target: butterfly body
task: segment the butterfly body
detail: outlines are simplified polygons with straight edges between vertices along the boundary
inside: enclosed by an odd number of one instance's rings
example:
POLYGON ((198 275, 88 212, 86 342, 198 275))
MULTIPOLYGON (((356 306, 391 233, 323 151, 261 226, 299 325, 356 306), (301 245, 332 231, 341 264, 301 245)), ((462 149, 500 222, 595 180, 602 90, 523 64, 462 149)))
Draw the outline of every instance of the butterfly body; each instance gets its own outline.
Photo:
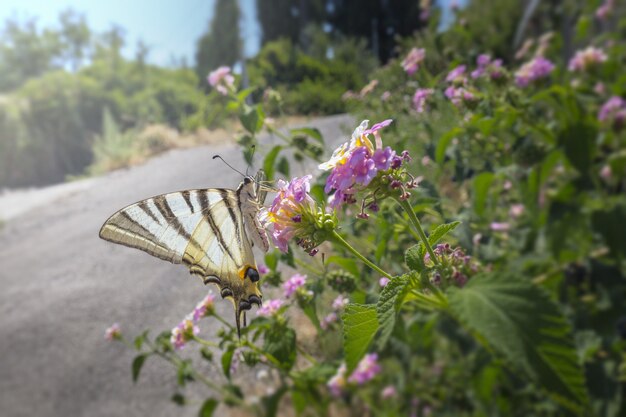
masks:
POLYGON ((233 301, 238 331, 241 313, 251 308, 252 304, 262 304, 262 296, 259 286, 259 275, 252 249, 255 245, 265 252, 269 249, 268 238, 258 221, 257 216, 266 194, 259 186, 263 176, 262 170, 256 178, 246 177, 236 190, 219 188, 188 190, 160 195, 136 203, 119 210, 105 222, 100 231, 100 237, 112 242, 139 249, 159 258, 177 264, 183 264, 188 267, 191 274, 199 276, 205 284, 212 283, 218 285, 222 298, 229 298, 233 301))

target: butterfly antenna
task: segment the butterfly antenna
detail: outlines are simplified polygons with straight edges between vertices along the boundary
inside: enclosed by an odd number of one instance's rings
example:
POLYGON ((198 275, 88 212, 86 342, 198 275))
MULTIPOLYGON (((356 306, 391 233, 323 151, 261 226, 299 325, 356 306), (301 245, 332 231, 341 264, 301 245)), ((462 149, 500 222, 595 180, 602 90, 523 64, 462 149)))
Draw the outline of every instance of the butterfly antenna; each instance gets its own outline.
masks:
POLYGON ((212 159, 220 159, 220 160, 234 171, 245 177, 247 177, 247 171, 246 174, 244 174, 242 172, 235 168, 227 162, 219 155, 217 155, 217 154, 213 156, 212 159))

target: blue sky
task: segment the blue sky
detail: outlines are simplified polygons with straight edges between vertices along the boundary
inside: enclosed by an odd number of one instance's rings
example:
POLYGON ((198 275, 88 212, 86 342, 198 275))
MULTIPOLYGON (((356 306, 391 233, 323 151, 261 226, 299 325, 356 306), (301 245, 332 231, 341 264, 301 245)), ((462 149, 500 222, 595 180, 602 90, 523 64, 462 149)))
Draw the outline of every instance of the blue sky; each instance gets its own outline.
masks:
MULTIPOLYGON (((104 1, 90 0, 0 0, 0 22, 3 26, 5 19, 12 18, 24 19, 36 17, 40 28, 57 25, 59 12, 70 8, 84 14, 91 29, 96 32, 102 32, 110 28, 113 23, 125 28, 127 45, 124 52, 128 56, 133 56, 137 42, 140 38, 151 47, 150 61, 158 64, 166 65, 172 62, 172 57, 180 58, 184 56, 189 64, 193 64, 196 40, 207 30, 215 4, 215 0, 108 0, 104 1)), ((257 52, 260 35, 260 28, 255 20, 255 0, 240 0, 244 18, 241 26, 242 36, 245 40, 245 53, 249 56, 257 52)))
MULTIPOLYGON (((40 28, 57 25, 59 12, 70 8, 84 14, 91 29, 96 32, 103 32, 115 24, 125 28, 127 44, 124 51, 126 56, 133 57, 137 42, 141 39, 151 47, 149 58, 151 62, 161 65, 167 65, 171 63, 174 56, 177 60, 184 56, 189 64, 193 66, 196 41, 206 31, 214 10, 215 0, 108 0, 104 1, 92 0, 0 0, 0 25, 8 18, 17 18, 21 20, 36 17, 40 28)), ((240 0, 243 16, 241 30, 246 56, 252 56, 258 51, 261 32, 256 19, 255 0, 240 0)), ((444 8, 444 21, 449 21, 449 10, 444 8)), ((447 4, 453 0, 440 0, 439 4, 447 4)), ((465 4, 468 0, 456 0, 460 4, 465 4)))

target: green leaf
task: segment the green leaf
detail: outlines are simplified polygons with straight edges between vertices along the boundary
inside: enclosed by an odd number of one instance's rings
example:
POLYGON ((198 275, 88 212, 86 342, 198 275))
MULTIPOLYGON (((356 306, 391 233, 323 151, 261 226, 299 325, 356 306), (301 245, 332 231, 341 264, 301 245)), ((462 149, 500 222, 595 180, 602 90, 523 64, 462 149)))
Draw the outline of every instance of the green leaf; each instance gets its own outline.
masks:
POLYGON ((372 340, 379 328, 377 316, 376 305, 351 304, 347 305, 342 315, 344 342, 344 353, 348 374, 352 372, 358 363, 366 353, 372 340))
POLYGON ((257 87, 250 87, 245 89, 244 89, 237 93, 237 99, 239 102, 243 102, 249 95, 257 89, 257 87))
POLYGON ((231 365, 235 349, 234 350, 234 346, 230 346, 228 350, 223 353, 221 359, 222 369, 225 376, 229 379, 230 379, 230 375, 231 365))
POLYGON ((574 167, 581 173, 586 173, 589 169, 592 163, 594 157, 596 145, 595 144, 597 133, 596 127, 590 123, 582 122, 582 121, 569 126, 560 134, 558 139, 559 143, 563 147, 565 155, 574 167))
POLYGON ((279 173, 283 174, 285 177, 289 177, 290 170, 290 166, 288 161, 285 157, 281 157, 276 167, 279 173))
POLYGON ((505 275, 487 274, 473 277, 463 289, 453 287, 449 288, 449 302, 451 311, 455 317, 489 346, 505 358, 516 369, 526 374, 531 380, 544 387, 555 400, 576 412, 585 407, 588 401, 583 370, 580 366, 569 325, 556 306, 544 291, 528 282, 511 274, 505 275))
POLYGON ((445 153, 449 144, 454 138, 462 133, 464 130, 458 127, 455 127, 446 133, 442 136, 440 138, 437 144, 435 152, 435 160, 439 165, 443 162, 445 157, 445 153))
POLYGON ((240 113, 239 118, 241 123, 246 130, 252 134, 256 133, 257 129, 257 124, 259 120, 259 115, 256 108, 245 105, 240 113))
POLYGON ((276 270, 278 263, 278 254, 276 250, 275 251, 269 252, 265 255, 265 261, 266 265, 269 269, 273 271, 276 270))
POLYGON ((281 363, 281 367, 285 370, 290 370, 295 363, 296 357, 296 335, 293 329, 286 327, 277 327, 275 326, 265 334, 265 338, 263 350, 277 359, 281 363))
POLYGON ((150 330, 145 330, 145 331, 134 339, 134 346, 136 350, 140 351, 148 335, 149 331, 150 330))
POLYGON ((277 145, 270 150, 265 157, 263 165, 263 169, 265 172, 268 180, 273 180, 274 178, 276 160, 283 146, 277 145))
POLYGON ((428 237, 428 241, 431 246, 433 246, 436 244, 444 237, 456 228, 456 227, 462 223, 459 221, 455 221, 450 223, 444 224, 438 226, 432 231, 428 237))
POLYGON ((474 194, 473 196, 474 210, 478 216, 482 216, 484 213, 486 201, 489 193, 489 190, 494 179, 494 174, 489 172, 483 172, 475 177, 473 181, 474 194))
POLYGON ((626 256, 626 205, 617 205, 609 210, 601 210, 593 212, 591 219, 593 227, 603 237, 611 252, 616 256, 626 256))
POLYGON ((200 410, 199 411, 199 417, 212 417, 214 412, 216 409, 219 403, 216 399, 210 398, 203 403, 203 404, 200 410))
POLYGON ((185 405, 186 401, 186 399, 183 395, 179 393, 172 394, 171 401, 180 406, 181 406, 185 405))
POLYGON ((291 136, 304 135, 310 137, 314 139, 322 145, 324 145, 324 142, 323 137, 319 129, 315 128, 298 128, 296 129, 292 129, 290 130, 291 136))
POLYGON ((385 345, 391 334, 395 325, 397 312, 398 312, 411 277, 410 273, 404 275, 395 277, 389 281, 382 291, 376 306, 377 318, 381 331, 377 341, 378 345, 378 349, 382 349, 385 345))
POLYGON ((145 353, 135 357, 132 363, 132 379, 135 383, 138 379, 142 368, 146 360, 150 354, 146 353, 145 353))
POLYGON ((354 259, 345 258, 337 255, 334 255, 327 258, 326 262, 336 264, 340 266, 345 270, 355 276, 360 276, 360 273, 358 265, 354 259))
POLYGON ((425 246, 421 242, 413 246, 408 249, 405 254, 405 262, 410 269, 419 272, 423 271, 425 268, 424 259, 425 246))

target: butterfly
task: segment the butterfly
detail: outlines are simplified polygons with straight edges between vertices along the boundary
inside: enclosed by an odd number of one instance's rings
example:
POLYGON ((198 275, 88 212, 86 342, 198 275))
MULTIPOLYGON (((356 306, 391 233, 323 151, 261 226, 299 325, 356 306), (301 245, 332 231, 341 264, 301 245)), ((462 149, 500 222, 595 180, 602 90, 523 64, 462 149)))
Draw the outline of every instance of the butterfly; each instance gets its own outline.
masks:
POLYGON ((259 275, 252 249, 255 245, 265 252, 269 249, 268 238, 257 217, 267 194, 267 189, 262 187, 265 177, 264 171, 259 171, 255 177, 246 176, 237 189, 213 188, 181 191, 160 195, 137 202, 116 212, 102 226, 99 235, 102 239, 141 250, 166 261, 187 266, 191 274, 199 276, 205 284, 213 283, 218 286, 222 298, 228 298, 233 302, 237 330, 240 337, 240 321, 243 313, 243 326, 247 325, 245 313, 254 304, 261 306, 263 297, 259 287, 259 275))

